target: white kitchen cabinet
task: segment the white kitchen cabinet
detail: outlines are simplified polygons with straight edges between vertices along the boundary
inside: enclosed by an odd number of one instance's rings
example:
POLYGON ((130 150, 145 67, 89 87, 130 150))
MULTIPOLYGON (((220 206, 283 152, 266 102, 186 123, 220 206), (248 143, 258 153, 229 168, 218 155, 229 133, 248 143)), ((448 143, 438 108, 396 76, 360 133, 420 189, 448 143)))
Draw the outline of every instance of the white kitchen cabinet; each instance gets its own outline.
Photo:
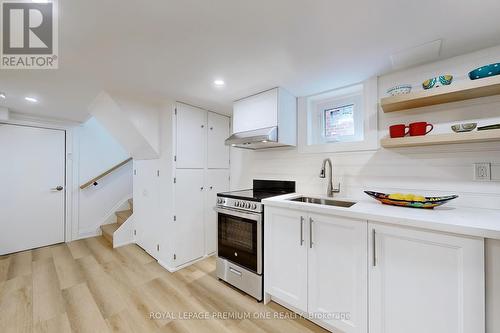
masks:
POLYGON ((204 168, 206 164, 206 141, 207 111, 194 107, 179 103, 176 110, 177 115, 176 116, 176 168, 204 168))
POLYGON ((295 146, 297 142, 297 98, 281 87, 277 87, 239 100, 233 103, 232 131, 234 143, 237 147, 241 147, 249 149, 263 149, 271 147, 288 146, 295 146), (264 135, 268 140, 254 142, 251 138, 255 136, 260 137, 264 135), (240 142, 242 138, 250 139, 250 142, 240 142), (272 134, 274 129, 277 135, 272 134))
POLYGON ((370 263, 369 276, 370 301, 369 306, 370 319, 369 328, 370 333, 485 333, 484 241, 482 239, 463 237, 434 232, 370 223, 369 228, 369 259, 370 263))
POLYGON ((176 110, 176 168, 219 169, 225 169, 229 168, 229 147, 225 145, 225 141, 229 136, 229 122, 230 118, 216 113, 179 103, 176 110))
POLYGON ((347 333, 362 332, 367 333, 368 319, 367 305, 368 301, 367 242, 367 222, 359 220, 310 213, 308 219, 309 236, 308 263, 308 312, 314 314, 324 314, 323 322, 329 328, 347 333))
POLYGON ((207 168, 212 169, 229 169, 229 147, 225 145, 225 141, 229 136, 229 118, 212 112, 208 112, 207 133, 207 168))
POLYGON ((265 229, 264 236, 265 252, 264 250, 265 260, 264 276, 265 282, 265 292, 279 299, 296 310, 307 312, 307 261, 306 220, 307 214, 299 211, 287 209, 283 209, 271 207, 265 209, 265 229))
POLYGON ((158 219, 158 210, 160 198, 160 186, 158 174, 159 163, 158 160, 134 160, 134 184, 133 188, 134 206, 134 217, 136 221, 140 221, 136 225, 136 242, 148 253, 156 259, 158 256, 158 246, 161 236, 158 231, 160 227, 160 219, 158 219))
POLYGON ((217 214, 214 210, 214 208, 217 204, 217 193, 229 191, 229 170, 225 169, 214 169, 212 170, 208 170, 206 174, 205 185, 206 190, 205 205, 205 217, 204 221, 205 243, 205 254, 208 255, 216 252, 217 244, 217 214))
POLYGON ((174 174, 175 178, 173 196, 173 220, 172 236, 175 241, 172 252, 170 264, 176 268, 202 257, 216 252, 217 236, 217 215, 213 209, 216 204, 216 196, 218 192, 224 192, 229 190, 229 149, 224 142, 229 135, 229 124, 230 118, 219 114, 183 104, 178 102, 174 119, 175 129, 176 149, 174 153, 174 174))
POLYGON ((278 87, 234 102, 233 109, 233 133, 243 132, 261 128, 264 128, 277 126, 278 122, 278 87))
POLYGON ((175 225, 175 245, 174 249, 175 263, 180 265, 204 256, 204 237, 205 195, 205 180, 204 182, 205 172, 201 169, 179 169, 176 171, 175 202, 176 210, 175 214, 176 218, 175 225))

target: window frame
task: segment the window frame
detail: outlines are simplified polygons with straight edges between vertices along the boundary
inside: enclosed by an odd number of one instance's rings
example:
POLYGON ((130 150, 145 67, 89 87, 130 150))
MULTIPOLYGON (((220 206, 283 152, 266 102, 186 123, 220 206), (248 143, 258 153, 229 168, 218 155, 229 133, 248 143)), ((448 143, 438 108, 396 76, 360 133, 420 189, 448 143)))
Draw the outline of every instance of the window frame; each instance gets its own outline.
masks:
POLYGON ((360 83, 309 96, 299 98, 298 113, 298 152, 305 153, 336 152, 353 151, 376 150, 380 148, 378 133, 378 103, 377 78, 375 77, 360 83), (326 110, 335 108, 348 104, 361 104, 359 108, 355 108, 354 112, 355 122, 355 134, 352 141, 340 140, 326 140, 326 110), (355 137, 360 130, 362 134, 357 141, 355 137), (318 120, 318 113, 322 119, 318 120), (318 134, 323 137, 322 139, 318 137, 318 134))

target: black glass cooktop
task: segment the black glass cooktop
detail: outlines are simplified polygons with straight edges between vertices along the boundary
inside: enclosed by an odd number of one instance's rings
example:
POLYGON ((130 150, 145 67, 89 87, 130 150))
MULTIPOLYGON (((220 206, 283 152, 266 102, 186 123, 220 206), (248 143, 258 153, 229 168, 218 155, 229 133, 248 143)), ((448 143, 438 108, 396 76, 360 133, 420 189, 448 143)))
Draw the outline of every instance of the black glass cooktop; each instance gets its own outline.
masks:
POLYGON ((271 197, 295 192, 295 182, 293 181, 260 180, 253 180, 253 189, 240 190, 222 193, 218 193, 218 196, 236 199, 246 200, 253 201, 260 201, 263 199, 271 197))

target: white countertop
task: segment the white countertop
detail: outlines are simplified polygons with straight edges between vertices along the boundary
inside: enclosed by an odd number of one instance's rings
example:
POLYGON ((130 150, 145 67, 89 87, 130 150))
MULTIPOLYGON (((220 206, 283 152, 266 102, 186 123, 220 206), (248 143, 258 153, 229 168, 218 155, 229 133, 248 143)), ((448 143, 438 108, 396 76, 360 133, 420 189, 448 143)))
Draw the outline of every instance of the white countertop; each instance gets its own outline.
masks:
POLYGON ((303 195, 295 193, 265 199, 261 202, 266 206, 280 207, 306 211, 315 213, 328 214, 371 221, 440 231, 485 238, 500 239, 500 210, 486 209, 461 208, 451 207, 445 205, 431 209, 423 209, 400 207, 385 205, 371 199, 361 200, 349 200, 348 198, 334 197, 335 200, 353 201, 357 203, 349 208, 322 205, 310 203, 305 203, 286 200, 302 196, 321 198, 326 198, 325 196, 311 195, 303 195))

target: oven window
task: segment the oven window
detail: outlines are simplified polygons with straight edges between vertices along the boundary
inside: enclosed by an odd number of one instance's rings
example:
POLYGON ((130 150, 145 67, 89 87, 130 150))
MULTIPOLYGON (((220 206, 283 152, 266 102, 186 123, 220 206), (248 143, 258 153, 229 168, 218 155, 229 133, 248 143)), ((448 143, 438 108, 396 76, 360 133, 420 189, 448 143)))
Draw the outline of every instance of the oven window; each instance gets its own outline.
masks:
POLYGON ((250 270, 257 271, 257 224, 255 221, 220 213, 218 215, 218 253, 219 257, 225 258, 250 270))

